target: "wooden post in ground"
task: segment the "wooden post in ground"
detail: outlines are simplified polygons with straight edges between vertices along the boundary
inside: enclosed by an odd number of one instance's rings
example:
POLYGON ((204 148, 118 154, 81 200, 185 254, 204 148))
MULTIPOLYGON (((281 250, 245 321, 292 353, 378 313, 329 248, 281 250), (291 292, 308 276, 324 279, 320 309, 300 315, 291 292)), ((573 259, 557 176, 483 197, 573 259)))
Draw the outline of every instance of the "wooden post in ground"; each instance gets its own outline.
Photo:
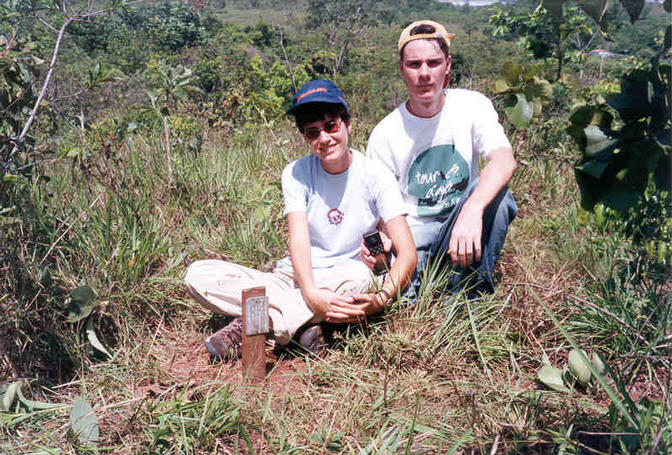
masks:
POLYGON ((264 380, 266 373, 265 342, 266 334, 269 330, 268 298, 265 295, 265 287, 257 287, 242 290, 242 316, 243 322, 242 345, 242 355, 243 377, 252 380, 257 381, 264 380))

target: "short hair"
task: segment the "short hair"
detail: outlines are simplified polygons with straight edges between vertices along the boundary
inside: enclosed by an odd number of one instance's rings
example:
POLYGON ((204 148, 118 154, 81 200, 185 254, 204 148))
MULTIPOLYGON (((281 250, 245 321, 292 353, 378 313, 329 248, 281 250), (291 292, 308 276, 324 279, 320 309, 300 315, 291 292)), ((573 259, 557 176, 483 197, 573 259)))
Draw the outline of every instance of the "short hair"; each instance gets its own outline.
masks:
MULTIPOLYGON (((436 32, 435 27, 429 24, 420 24, 412 29, 409 35, 411 36, 421 34, 431 34, 436 32)), ((437 38, 426 38, 436 40, 439 44, 440 48, 444 55, 447 61, 450 54, 450 50, 445 40, 437 38)), ((399 51, 399 59, 403 62, 403 55, 406 45, 399 51)))
POLYGON ((343 104, 323 103, 315 102, 317 103, 308 103, 297 107, 294 113, 296 126, 302 134, 306 124, 323 119, 328 116, 332 118, 340 117, 345 124, 349 125, 351 116, 343 104))

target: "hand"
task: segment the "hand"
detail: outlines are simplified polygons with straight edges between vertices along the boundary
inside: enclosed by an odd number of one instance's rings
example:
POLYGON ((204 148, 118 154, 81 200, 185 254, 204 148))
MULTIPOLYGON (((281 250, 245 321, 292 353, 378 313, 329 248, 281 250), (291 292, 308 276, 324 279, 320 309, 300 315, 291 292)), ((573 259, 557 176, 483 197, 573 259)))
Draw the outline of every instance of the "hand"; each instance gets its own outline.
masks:
MULTIPOLYGON (((365 265, 371 270, 374 270, 377 262, 376 257, 371 255, 370 252, 366 246, 363 239, 360 244, 360 258, 365 265)), ((392 248, 392 241, 384 232, 380 231, 379 232, 385 253, 389 253, 392 248)))
MULTIPOLYGON (((314 313, 327 321, 329 313, 334 314, 334 307, 339 308, 339 307, 353 304, 354 300, 351 296, 340 295, 324 289, 315 288, 305 293, 306 302, 314 313)), ((351 311, 350 315, 364 315, 363 311, 355 312, 351 311)))
POLYGON ((327 321, 335 323, 350 323, 361 322, 369 316, 382 312, 388 299, 383 293, 369 293, 355 294, 351 296, 354 301, 353 303, 349 303, 335 302, 332 306, 332 310, 327 315, 327 321))
POLYGON ((482 223, 483 211, 464 204, 453 227, 450 239, 448 252, 453 263, 464 268, 476 261, 480 261, 481 257, 481 245, 482 223))

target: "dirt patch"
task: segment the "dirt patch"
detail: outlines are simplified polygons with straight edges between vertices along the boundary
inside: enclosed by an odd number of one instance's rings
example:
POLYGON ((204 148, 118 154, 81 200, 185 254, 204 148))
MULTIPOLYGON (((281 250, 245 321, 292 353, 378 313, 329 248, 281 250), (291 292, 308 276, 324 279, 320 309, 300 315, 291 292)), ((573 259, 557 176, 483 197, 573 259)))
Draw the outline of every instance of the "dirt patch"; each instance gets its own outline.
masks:
MULTIPOLYGON (((184 332, 184 328, 177 330, 162 327, 157 335, 156 341, 150 349, 150 354, 158 363, 158 370, 162 372, 160 377, 146 379, 135 386, 134 391, 136 396, 157 396, 178 385, 194 388, 212 382, 224 382, 234 386, 244 386, 242 363, 240 359, 232 363, 211 361, 208 353, 203 344, 203 335, 195 331, 184 332)), ((266 345, 266 356, 267 377, 263 383, 263 387, 270 387, 274 393, 298 393, 304 385, 303 375, 308 370, 303 356, 292 356, 276 351, 272 345, 266 345)))

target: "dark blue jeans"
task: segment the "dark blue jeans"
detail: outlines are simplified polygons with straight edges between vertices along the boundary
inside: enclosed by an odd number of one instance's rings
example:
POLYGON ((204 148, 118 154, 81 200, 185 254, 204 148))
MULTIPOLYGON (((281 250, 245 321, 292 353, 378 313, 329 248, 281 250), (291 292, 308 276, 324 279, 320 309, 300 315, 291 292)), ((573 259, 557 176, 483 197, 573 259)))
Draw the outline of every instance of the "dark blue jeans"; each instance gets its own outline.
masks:
POLYGON ((481 260, 463 268, 453 264, 448 253, 449 242, 454 224, 463 205, 475 188, 478 178, 470 183, 461 200, 448 217, 411 227, 418 255, 418 264, 411 283, 403 295, 412 301, 416 301, 423 279, 432 279, 437 273, 448 272, 447 288, 452 292, 465 290, 489 293, 494 292, 494 282, 493 273, 507 234, 509 225, 517 214, 517 206, 507 186, 503 188, 484 211, 481 243, 482 253, 481 260))

